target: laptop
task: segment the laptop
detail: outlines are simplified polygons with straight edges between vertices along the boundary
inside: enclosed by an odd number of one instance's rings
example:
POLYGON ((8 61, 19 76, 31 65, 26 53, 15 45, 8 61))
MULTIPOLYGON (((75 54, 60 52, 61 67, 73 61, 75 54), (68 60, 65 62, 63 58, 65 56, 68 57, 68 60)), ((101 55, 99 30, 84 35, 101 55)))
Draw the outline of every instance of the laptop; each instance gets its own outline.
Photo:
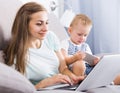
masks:
POLYGON ((74 87, 73 88, 67 84, 59 84, 55 85, 45 88, 46 89, 66 89, 70 90, 73 89, 75 91, 85 91, 87 90, 96 88, 105 86, 110 85, 118 74, 120 74, 120 54, 114 54, 112 55, 104 55, 98 63, 88 75, 79 85, 77 85, 74 87))

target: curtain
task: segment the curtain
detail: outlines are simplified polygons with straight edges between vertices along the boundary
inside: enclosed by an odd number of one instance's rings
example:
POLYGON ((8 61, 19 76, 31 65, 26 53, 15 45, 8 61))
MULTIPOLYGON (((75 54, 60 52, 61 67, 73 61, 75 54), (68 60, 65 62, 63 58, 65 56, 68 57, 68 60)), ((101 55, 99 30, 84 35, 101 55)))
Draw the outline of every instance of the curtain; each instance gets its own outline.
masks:
MULTIPOLYGON (((81 13, 85 14, 90 17, 93 23, 93 26, 91 31, 87 39, 87 43, 89 44, 91 49, 93 53, 93 54, 106 53, 120 53, 120 0, 65 0, 65 3, 67 3, 67 5, 71 5, 72 8, 75 13, 81 13), (77 3, 74 3, 75 2, 77 3)), ((67 9, 66 6, 65 8, 67 9)))

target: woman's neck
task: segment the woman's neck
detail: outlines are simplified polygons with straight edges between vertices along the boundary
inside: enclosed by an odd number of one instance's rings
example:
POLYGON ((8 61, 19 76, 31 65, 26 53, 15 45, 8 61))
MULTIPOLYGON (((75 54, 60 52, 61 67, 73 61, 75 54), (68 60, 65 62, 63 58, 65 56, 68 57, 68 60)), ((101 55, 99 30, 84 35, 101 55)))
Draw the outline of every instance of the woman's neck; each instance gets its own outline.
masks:
POLYGON ((41 47, 42 42, 43 41, 38 39, 36 40, 30 40, 29 45, 30 48, 36 48, 36 49, 41 47))

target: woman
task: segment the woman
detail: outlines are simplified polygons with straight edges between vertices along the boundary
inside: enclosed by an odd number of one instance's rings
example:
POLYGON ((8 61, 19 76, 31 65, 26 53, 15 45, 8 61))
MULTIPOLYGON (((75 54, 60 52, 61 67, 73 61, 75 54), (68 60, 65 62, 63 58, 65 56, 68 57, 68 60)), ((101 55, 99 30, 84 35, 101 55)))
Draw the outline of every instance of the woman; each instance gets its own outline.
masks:
POLYGON ((59 41, 58 39, 53 32, 48 31, 48 18, 46 9, 41 5, 33 2, 30 2, 25 4, 21 7, 16 15, 13 25, 12 30, 12 36, 10 42, 4 52, 6 56, 5 59, 7 65, 14 66, 16 70, 23 74, 34 84, 35 84, 36 89, 45 87, 58 83, 69 83, 69 84, 73 83, 77 83, 85 77, 78 77, 69 71, 66 65, 63 57, 61 54, 59 43, 59 41), (58 73, 60 72, 61 74, 58 73))

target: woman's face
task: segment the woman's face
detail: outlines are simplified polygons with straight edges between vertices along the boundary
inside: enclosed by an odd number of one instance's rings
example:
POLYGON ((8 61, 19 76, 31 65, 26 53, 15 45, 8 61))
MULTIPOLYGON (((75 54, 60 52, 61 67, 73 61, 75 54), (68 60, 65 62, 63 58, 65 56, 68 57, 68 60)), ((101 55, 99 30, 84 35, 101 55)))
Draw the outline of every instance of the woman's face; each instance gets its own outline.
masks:
POLYGON ((48 30, 48 16, 46 11, 41 11, 36 13, 35 13, 31 15, 31 17, 28 27, 29 27, 30 39, 34 40, 38 39, 43 40, 46 35, 46 34, 48 30))

